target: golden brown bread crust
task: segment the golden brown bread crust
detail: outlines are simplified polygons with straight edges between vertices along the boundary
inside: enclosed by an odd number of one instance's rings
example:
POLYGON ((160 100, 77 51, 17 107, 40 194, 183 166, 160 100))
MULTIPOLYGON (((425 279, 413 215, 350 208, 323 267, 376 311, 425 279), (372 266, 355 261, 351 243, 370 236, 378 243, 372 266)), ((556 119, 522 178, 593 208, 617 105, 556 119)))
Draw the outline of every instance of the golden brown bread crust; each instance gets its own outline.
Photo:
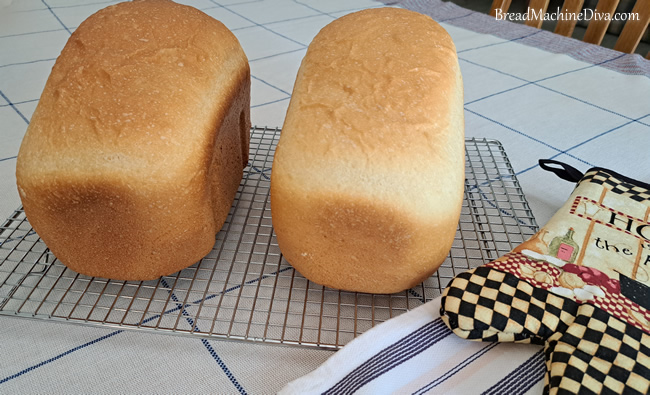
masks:
POLYGON ((271 184, 272 218, 280 249, 288 261, 309 280, 331 287, 373 293, 393 293, 412 287, 431 275, 445 259, 452 244, 460 214, 464 183, 464 146, 463 87, 454 44, 444 29, 427 16, 401 9, 384 8, 367 10, 347 15, 326 26, 313 40, 301 65, 274 160, 271 184))
POLYGON ((224 25, 196 9, 164 0, 145 0, 118 4, 101 10, 84 21, 71 36, 52 70, 21 146, 17 161, 17 184, 27 218, 54 254, 70 268, 83 274, 125 280, 147 280, 175 272, 194 263, 210 251, 216 234, 226 219, 248 159, 250 119, 250 73, 247 59, 237 39, 224 25))

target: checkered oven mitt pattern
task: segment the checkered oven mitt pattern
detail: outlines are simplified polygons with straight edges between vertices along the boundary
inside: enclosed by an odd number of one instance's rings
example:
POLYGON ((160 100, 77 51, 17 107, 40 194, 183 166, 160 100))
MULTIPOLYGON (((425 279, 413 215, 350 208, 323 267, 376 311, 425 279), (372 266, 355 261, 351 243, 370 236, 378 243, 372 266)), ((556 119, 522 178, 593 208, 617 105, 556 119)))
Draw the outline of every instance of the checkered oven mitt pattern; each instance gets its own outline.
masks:
POLYGON ((453 332, 463 338, 488 341, 544 344, 547 370, 545 389, 547 393, 649 394, 650 387, 650 186, 605 169, 595 167, 583 175, 574 168, 559 162, 544 160, 539 165, 565 179, 578 182, 568 201, 539 232, 504 256, 454 278, 443 292, 440 315, 453 332))

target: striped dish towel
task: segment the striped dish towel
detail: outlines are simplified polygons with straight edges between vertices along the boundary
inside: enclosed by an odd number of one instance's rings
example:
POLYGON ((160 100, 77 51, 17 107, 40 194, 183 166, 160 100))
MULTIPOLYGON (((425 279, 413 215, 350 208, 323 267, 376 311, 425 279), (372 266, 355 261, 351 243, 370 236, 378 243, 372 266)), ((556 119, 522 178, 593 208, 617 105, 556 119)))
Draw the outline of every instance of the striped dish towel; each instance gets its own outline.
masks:
POLYGON ((378 325, 354 340, 337 352, 315 371, 292 382, 281 390, 279 394, 310 394, 314 393, 337 394, 370 394, 405 393, 418 394, 430 393, 451 394, 538 394, 543 392, 545 369, 544 354, 541 346, 523 344, 474 342, 458 338, 445 326, 440 317, 440 297, 411 311, 378 325))

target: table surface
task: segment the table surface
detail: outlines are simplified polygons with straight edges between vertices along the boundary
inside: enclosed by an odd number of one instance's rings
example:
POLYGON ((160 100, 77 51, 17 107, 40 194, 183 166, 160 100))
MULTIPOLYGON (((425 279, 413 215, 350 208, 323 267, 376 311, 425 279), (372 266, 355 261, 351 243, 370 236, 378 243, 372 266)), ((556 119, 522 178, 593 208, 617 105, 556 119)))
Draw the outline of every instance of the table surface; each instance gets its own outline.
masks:
MULTIPOLYGON (((604 167, 650 183, 650 62, 637 55, 626 55, 521 25, 500 21, 438 0, 389 3, 428 14, 443 25, 456 44, 465 87, 465 124, 467 137, 493 138, 502 142, 538 223, 543 225, 565 201, 574 186, 539 168, 538 159, 553 158, 585 171, 592 167, 604 167)), ((290 381, 311 372, 332 355, 332 351, 190 338, 56 323, 1 316, 0 321, 0 393, 69 392, 227 392, 270 393, 278 390, 290 381)), ((90 14, 115 2, 96 0, 0 0, 0 218, 7 218, 20 204, 15 185, 15 164, 19 145, 56 57, 75 28, 90 14)), ((223 22, 236 35, 250 60, 252 83, 251 116, 254 125, 282 126, 298 67, 310 41, 321 28, 338 17, 365 8, 386 6, 373 0, 337 0, 322 2, 311 0, 182 0, 223 22)))

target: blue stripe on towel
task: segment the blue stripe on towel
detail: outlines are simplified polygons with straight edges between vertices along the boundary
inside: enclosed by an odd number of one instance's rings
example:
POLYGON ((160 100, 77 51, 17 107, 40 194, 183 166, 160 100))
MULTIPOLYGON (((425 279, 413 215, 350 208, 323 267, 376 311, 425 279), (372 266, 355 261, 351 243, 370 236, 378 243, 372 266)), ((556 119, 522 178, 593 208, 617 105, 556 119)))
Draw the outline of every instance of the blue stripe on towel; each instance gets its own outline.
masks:
POLYGON ((354 392, 369 382, 398 366, 424 351, 448 336, 452 333, 445 325, 440 318, 439 318, 421 327, 407 336, 387 347, 360 365, 323 394, 350 393, 354 392))
POLYGON ((482 356, 495 347, 499 343, 489 343, 488 345, 482 348, 446 372, 442 375, 418 390, 413 394, 423 394, 441 384, 454 375, 482 356))
POLYGON ((484 395, 510 394, 512 395, 523 394, 544 377, 546 370, 544 354, 542 349, 532 356, 525 362, 516 368, 509 374, 486 391, 481 394, 484 395))

